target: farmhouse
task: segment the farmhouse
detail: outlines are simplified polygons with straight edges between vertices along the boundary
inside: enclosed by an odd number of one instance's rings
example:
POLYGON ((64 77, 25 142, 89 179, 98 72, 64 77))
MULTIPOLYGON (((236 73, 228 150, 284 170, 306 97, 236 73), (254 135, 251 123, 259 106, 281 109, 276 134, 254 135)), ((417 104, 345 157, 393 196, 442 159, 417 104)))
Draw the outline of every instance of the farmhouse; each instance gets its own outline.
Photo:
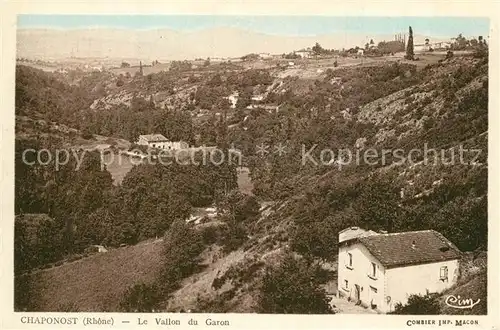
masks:
POLYGON ((429 292, 441 292, 456 283, 459 272, 459 260, 462 254, 452 243, 439 233, 433 230, 393 233, 368 231, 357 227, 351 227, 339 232, 338 279, 338 296, 346 298, 364 306, 385 313, 393 311, 397 303, 405 304, 410 294, 425 294, 429 292))
POLYGON ((139 145, 143 145, 147 146, 151 148, 163 149, 172 150, 182 149, 186 147, 184 142, 178 141, 171 141, 166 138, 161 134, 151 134, 147 135, 140 135, 137 144, 139 145))
POLYGON ((311 58, 313 53, 311 50, 298 50, 300 51, 295 51, 294 53, 302 58, 311 58))
POLYGON ((414 51, 417 52, 426 52, 431 50, 432 48, 430 44, 426 43, 427 44, 415 44, 414 47, 414 51))

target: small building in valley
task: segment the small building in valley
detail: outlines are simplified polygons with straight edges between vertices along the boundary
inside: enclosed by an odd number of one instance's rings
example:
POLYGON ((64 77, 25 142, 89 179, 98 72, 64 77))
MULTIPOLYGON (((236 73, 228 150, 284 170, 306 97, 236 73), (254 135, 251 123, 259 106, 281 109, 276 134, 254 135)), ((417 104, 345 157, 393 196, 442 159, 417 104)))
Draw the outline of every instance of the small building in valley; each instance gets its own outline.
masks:
POLYGON ((174 150, 186 148, 186 143, 181 141, 171 141, 165 137, 161 134, 150 134, 148 135, 140 135, 137 144, 140 145, 144 145, 150 148, 163 149, 170 150, 174 150))
POLYGON ((456 283, 459 273, 459 261, 462 253, 451 242, 438 232, 432 230, 392 233, 368 231, 357 227, 352 227, 343 230, 339 234, 338 265, 338 295, 383 313, 394 311, 396 303, 406 304, 409 296, 413 294, 423 294, 443 291, 456 283))

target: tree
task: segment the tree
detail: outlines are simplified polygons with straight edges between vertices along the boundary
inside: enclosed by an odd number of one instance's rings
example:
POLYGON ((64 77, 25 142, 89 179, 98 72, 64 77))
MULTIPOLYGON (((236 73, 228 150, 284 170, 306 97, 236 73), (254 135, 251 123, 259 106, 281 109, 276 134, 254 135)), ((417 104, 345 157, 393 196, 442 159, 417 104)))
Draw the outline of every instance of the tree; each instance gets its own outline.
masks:
POLYGON ((406 51, 406 55, 405 58, 409 60, 414 60, 414 52, 413 35, 413 31, 411 25, 409 28, 409 34, 406 51))
POLYGON ((165 235, 163 248, 164 268, 161 275, 164 292, 168 294, 177 288, 182 279, 194 273, 197 269, 199 262, 199 256, 204 248, 203 239, 200 233, 186 224, 184 220, 180 220, 173 223, 168 233, 165 235))
POLYGON ((260 312, 265 313, 296 314, 329 314, 333 312, 329 304, 329 300, 324 290, 320 286, 318 268, 310 267, 305 261, 296 259, 291 255, 287 255, 282 262, 277 268, 268 268, 264 277, 259 299, 260 312))
POLYGON ((121 68, 129 68, 130 66, 130 64, 126 62, 122 62, 121 64, 121 68))
POLYGON ((467 48, 469 46, 470 42, 460 33, 455 39, 455 41, 453 45, 452 46, 453 49, 458 50, 463 50, 467 48))
POLYGON ((118 78, 116 82, 116 86, 118 87, 122 87, 124 84, 123 77, 124 76, 120 75, 121 77, 118 78))
POLYGON ((386 230, 390 233, 397 228, 403 211, 399 205, 399 189, 388 178, 380 177, 378 178, 370 178, 367 182, 363 182, 359 188, 361 192, 357 200, 355 208, 360 217, 360 224, 366 228, 376 230, 386 230))
POLYGON ((381 41, 380 43, 379 41, 377 48, 381 54, 391 54, 403 51, 405 50, 405 46, 403 42, 401 41, 391 41, 387 42, 385 41, 381 41))
POLYGON ((323 48, 317 41, 316 44, 312 47, 312 51, 317 55, 324 53, 325 50, 323 48))
POLYGON ((236 222, 246 222, 255 220, 259 213, 259 204, 254 196, 244 194, 238 191, 235 191, 227 196, 226 200, 224 201, 224 205, 236 222))

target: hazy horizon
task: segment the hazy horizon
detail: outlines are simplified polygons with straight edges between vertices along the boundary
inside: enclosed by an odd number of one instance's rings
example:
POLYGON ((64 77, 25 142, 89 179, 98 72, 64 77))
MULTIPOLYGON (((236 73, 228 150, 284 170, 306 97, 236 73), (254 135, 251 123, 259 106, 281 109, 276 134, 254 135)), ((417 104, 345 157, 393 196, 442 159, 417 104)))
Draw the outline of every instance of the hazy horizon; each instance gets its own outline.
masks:
POLYGON ((363 45, 373 39, 375 43, 394 40, 394 34, 408 34, 408 25, 413 27, 415 43, 423 43, 426 37, 434 41, 448 41, 460 33, 468 37, 488 36, 489 22, 488 18, 454 17, 339 17, 315 16, 238 16, 182 15, 169 16, 153 15, 18 15, 18 57, 56 59, 76 57, 131 58, 149 60, 174 60, 213 57, 238 57, 250 53, 259 53, 266 52, 274 54, 286 53, 303 48, 312 47, 317 41, 325 48, 343 49, 363 45))

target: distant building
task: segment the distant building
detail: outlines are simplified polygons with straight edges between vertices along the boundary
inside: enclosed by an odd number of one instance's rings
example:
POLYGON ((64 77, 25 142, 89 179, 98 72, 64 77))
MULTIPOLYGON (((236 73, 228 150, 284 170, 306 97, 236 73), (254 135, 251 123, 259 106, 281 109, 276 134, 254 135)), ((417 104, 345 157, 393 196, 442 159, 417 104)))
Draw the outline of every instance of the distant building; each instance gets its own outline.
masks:
POLYGON ((300 51, 295 51, 294 54, 300 56, 302 58, 308 58, 312 57, 313 53, 311 50, 298 50, 300 51))
POLYGON ((451 45, 453 45, 449 42, 435 42, 437 43, 432 43, 431 45, 434 50, 447 49, 451 48, 451 45))
POLYGON ((259 57, 262 59, 268 59, 272 58, 272 55, 269 53, 259 53, 259 57))
POLYGON ((418 44, 414 45, 414 50, 418 52, 426 52, 434 50, 443 50, 448 49, 452 46, 450 42, 435 42, 433 43, 429 42, 429 39, 426 39, 424 44, 418 44))
POLYGON ((231 104, 231 108, 236 108, 236 105, 238 101, 239 95, 239 93, 237 92, 235 92, 233 93, 227 97, 225 98, 228 99, 231 104))
POLYGON ((150 148, 164 149, 171 150, 183 149, 187 147, 185 142, 179 141, 171 141, 166 138, 160 134, 151 134, 149 135, 140 135, 137 144, 142 145, 148 146, 150 148))
POLYGON ((353 227, 342 230, 339 234, 338 265, 338 295, 383 313, 394 311, 396 303, 406 304, 409 296, 413 294, 422 294, 440 292, 452 286, 457 282, 461 253, 452 243, 439 233, 433 230, 392 233, 383 232, 379 233, 357 227, 353 227))
POLYGON ((109 251, 104 247, 105 246, 100 245, 93 245, 92 247, 95 251, 99 253, 104 253, 109 251))
POLYGON ((430 44, 415 44, 414 47, 414 51, 417 52, 425 52, 430 51, 431 47, 432 48, 430 44))
POLYGON ((358 48, 357 55, 362 55, 360 56, 364 55, 364 49, 359 49, 358 48))

